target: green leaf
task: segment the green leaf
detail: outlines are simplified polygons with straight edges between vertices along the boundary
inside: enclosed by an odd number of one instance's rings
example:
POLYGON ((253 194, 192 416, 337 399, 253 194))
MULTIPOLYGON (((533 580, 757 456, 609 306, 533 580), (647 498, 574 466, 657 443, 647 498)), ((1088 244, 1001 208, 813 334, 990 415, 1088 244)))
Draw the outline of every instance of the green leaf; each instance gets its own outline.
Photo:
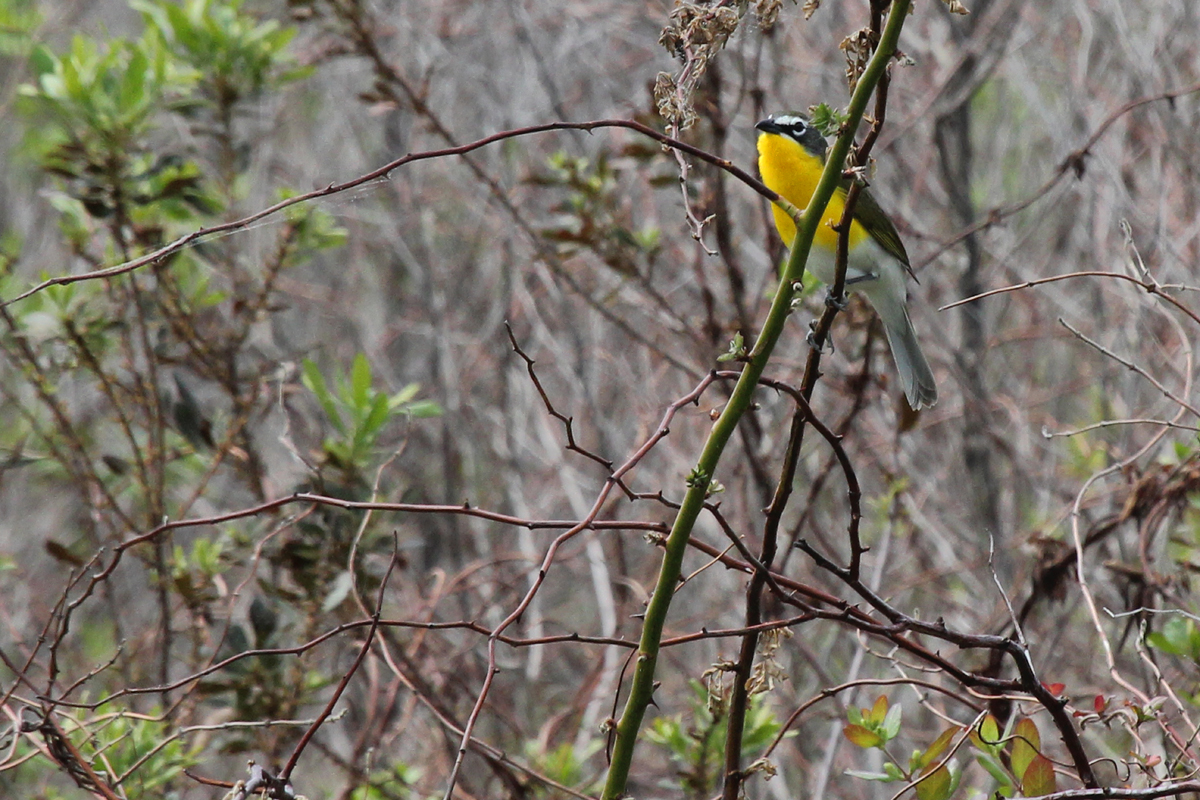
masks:
POLYGON ((369 411, 360 428, 362 438, 373 442, 384 424, 389 420, 391 413, 386 395, 380 393, 375 396, 369 411))
POLYGON ((348 571, 341 571, 333 582, 332 587, 326 596, 322 604, 322 608, 323 612, 327 613, 331 611, 341 604, 348 596, 353 587, 353 578, 348 571))
POLYGON ((249 611, 249 615, 255 640, 256 647, 269 647, 278 625, 278 617, 274 609, 268 601, 261 596, 256 595, 253 599, 249 611))
POLYGON ((988 713, 980 723, 977 730, 973 730, 971 733, 972 742, 982 749, 990 750, 999 744, 1001 737, 998 723, 994 716, 988 713))
POLYGON ((1161 630, 1148 634, 1145 639, 1149 645, 1168 654, 1195 659, 1200 653, 1200 634, 1193 620, 1183 617, 1170 617, 1163 624, 1161 630))
POLYGON ((1025 771, 1021 781, 1022 792, 1028 797, 1039 797, 1056 792, 1056 779, 1052 763, 1045 756, 1038 754, 1032 760, 1025 771))
POLYGON ((859 778, 864 780, 880 782, 892 782, 896 779, 886 773, 876 772, 870 772, 854 770, 846 770, 844 774, 852 777, 859 778))
POLYGON ((890 707, 886 695, 880 695, 876 700, 869 712, 865 714, 864 718, 869 726, 874 727, 882 725, 890 707))
POLYGON ((944 765, 937 768, 927 775, 922 777, 921 781, 915 787, 918 800, 947 800, 953 788, 953 779, 949 769, 944 765))
POLYGON ((369 363, 364 354, 358 353, 353 361, 351 375, 351 391, 350 398, 352 405, 356 408, 365 408, 369 402, 368 398, 371 386, 371 372, 369 363))
POLYGON ((391 408, 395 408, 408 402, 414 398, 421 387, 421 383, 410 383, 404 387, 398 392, 392 395, 388 402, 391 408))
POLYGON ((129 7, 143 15, 144 23, 152 30, 156 30, 169 40, 172 31, 167 10, 158 4, 141 0, 128 0, 129 7))
POLYGON ((880 731, 885 740, 894 739, 900 730, 901 724, 903 705, 896 704, 889 708, 884 718, 880 727, 880 731))
POLYGON ((139 48, 133 49, 128 65, 125 69, 118 99, 120 108, 127 114, 143 105, 146 99, 146 76, 149 64, 145 52, 139 48))
POLYGON ((727 352, 718 356, 716 360, 722 362, 744 358, 746 355, 746 350, 743 336, 741 332, 736 332, 729 345, 727 352))
POLYGON ((302 382, 313 394, 324 411, 328 420, 340 433, 345 434, 345 425, 343 421, 323 376, 314 362, 307 358, 302 361, 302 382))
POLYGON ((53 54, 45 45, 39 44, 33 48, 29 58, 30 66, 32 72, 38 78, 44 75, 54 72, 58 63, 58 59, 53 54))
POLYGON ((919 759, 919 766, 924 768, 938 760, 950 745, 956 735, 960 733, 962 729, 955 727, 951 727, 944 731, 921 755, 919 759))
POLYGON ((845 123, 848 118, 844 112, 833 108, 823 102, 809 108, 811 122, 824 136, 829 137, 837 135, 841 126, 845 123))
POLYGON ((435 401, 429 400, 425 400, 409 404, 404 410, 413 418, 428 418, 441 416, 443 413, 441 406, 435 401))
POLYGON ((1003 787, 1007 787, 1012 785, 1012 778, 993 758, 981 754, 976 757, 976 761, 1003 787))
POLYGON ((1153 632, 1148 634, 1145 638, 1146 643, 1153 648, 1172 655, 1183 655, 1165 634, 1160 632, 1153 632))
POLYGON ((1040 747, 1040 735, 1035 723, 1029 717, 1021 719, 1014 728, 1011 758, 1012 771, 1019 781, 1023 781, 1026 770, 1039 753, 1040 747))

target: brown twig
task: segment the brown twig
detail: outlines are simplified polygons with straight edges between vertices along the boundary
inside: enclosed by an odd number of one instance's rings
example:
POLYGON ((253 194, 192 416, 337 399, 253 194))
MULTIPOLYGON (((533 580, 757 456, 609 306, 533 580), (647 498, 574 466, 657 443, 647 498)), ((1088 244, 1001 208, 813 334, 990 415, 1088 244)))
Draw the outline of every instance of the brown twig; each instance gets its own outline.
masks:
POLYGON ((1109 128, 1121 117, 1140 106, 1163 100, 1171 100, 1200 91, 1200 81, 1183 88, 1165 91, 1130 101, 1111 113, 1080 147, 1065 156, 1060 162, 1051 176, 1036 190, 1024 198, 1011 204, 996 207, 985 213, 979 221, 961 230, 952 237, 944 241, 914 268, 918 271, 935 260, 952 247, 974 234, 999 224, 1005 219, 1024 210, 1044 197, 1071 171, 1080 179, 1086 167, 1086 160, 1091 150, 1109 128))
POLYGON ((666 135, 640 122, 620 119, 604 119, 577 123, 555 122, 529 126, 497 133, 462 145, 408 154, 352 179, 291 197, 239 219, 199 229, 145 255, 108 267, 77 274, 49 278, 7 300, 0 301, 0 310, 53 286, 109 278, 129 273, 160 262, 167 257, 189 246, 217 235, 243 230, 257 222, 298 204, 344 192, 377 180, 389 178, 393 171, 410 163, 464 154, 504 140, 546 132, 570 130, 591 131, 606 128, 623 128, 635 131, 662 144, 668 148, 686 153, 723 169, 770 201, 779 202, 783 199, 748 173, 726 159, 715 156, 699 148, 666 135))
POLYGON ((618 481, 638 464, 669 432, 671 422, 679 410, 687 405, 696 403, 715 379, 714 374, 709 374, 690 392, 670 404, 657 428, 629 458, 608 477, 585 518, 555 539, 547 548, 537 574, 522 599, 511 612, 489 635, 487 649, 487 671, 476 701, 464 727, 463 737, 446 785, 445 800, 451 800, 474 727, 478 719, 498 671, 496 664, 496 643, 500 635, 524 613, 540 589, 560 547, 581 532, 591 526, 618 481))
POLYGON ((1142 280, 1127 274, 1115 272, 1094 271, 1080 271, 1030 280, 1008 286, 987 291, 943 305, 937 310, 942 311, 997 295, 1070 279, 1086 277, 1113 278, 1133 283, 1148 293, 1163 299, 1178 309, 1198 324, 1200 324, 1200 314, 1193 310, 1165 291, 1162 286, 1151 280, 1142 280))
POLYGON ((393 533, 393 552, 379 587, 375 611, 372 615, 370 626, 364 643, 352 665, 343 675, 325 707, 301 737, 285 765, 279 774, 279 779, 286 782, 290 780, 291 774, 304 750, 322 724, 332 713, 333 709, 370 650, 379 626, 384 594, 391 575, 398 562, 398 541, 393 533))

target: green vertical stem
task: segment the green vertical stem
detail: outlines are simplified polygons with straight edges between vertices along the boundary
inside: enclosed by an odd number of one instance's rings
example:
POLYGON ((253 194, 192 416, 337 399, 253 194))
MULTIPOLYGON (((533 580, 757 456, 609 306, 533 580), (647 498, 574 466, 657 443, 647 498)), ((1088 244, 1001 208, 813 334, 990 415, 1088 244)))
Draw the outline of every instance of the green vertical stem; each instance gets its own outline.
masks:
POLYGON ((687 543, 704 503, 712 479, 724 449, 750 403, 757 384, 782 333, 791 309, 793 286, 800 281, 817 227, 827 206, 842 177, 842 169, 869 98, 895 51, 899 34, 911 6, 911 0, 896 0, 876 51, 861 76, 847 110, 847 122, 830 149, 823 173, 808 207, 799 220, 790 256, 761 332, 729 400, 712 429, 688 482, 688 488, 667 540, 658 579, 646 609, 629 697, 617 725, 610 766, 601 800, 616 800, 624 796, 637 738, 646 710, 653 698, 655 671, 666 617, 678 581, 687 543))
MULTIPOLYGON (((781 470, 772 499, 767 509, 759 564, 751 578, 746 593, 745 627, 752 629, 762 621, 762 593, 778 550, 778 535, 783 513, 792 492, 798 459, 811 409, 807 405, 815 388, 824 341, 839 309, 839 304, 829 303, 812 335, 815 346, 810 350, 801 391, 805 404, 794 411, 781 470)), ((729 697, 722 800, 736 800, 743 795, 743 784, 746 777, 741 768, 745 720, 749 710, 750 694, 759 634, 755 631, 743 636, 729 697)), ((855 181, 847 194, 841 220, 834 228, 839 233, 838 240, 835 279, 829 290, 829 297, 843 299, 848 255, 848 239, 855 201, 861 187, 855 181)), ((852 162, 857 166, 863 166, 878 134, 886 108, 888 73, 885 69, 875 90, 875 121, 852 162)), ((883 29, 883 10, 890 0, 871 0, 870 31, 877 41, 883 29)), ((851 523, 852 571, 857 576, 857 566, 862 550, 856 534, 857 524, 851 523)))
MULTIPOLYGON (((783 512, 792 491, 794 475, 808 418, 806 405, 793 413, 784 461, 784 465, 768 510, 758 568, 753 573, 746 592, 745 627, 752 628, 762 622, 762 594, 777 553, 779 528, 783 512)), ((729 701, 722 800, 738 800, 745 776, 740 769, 745 720, 749 710, 750 686, 759 636, 755 630, 743 636, 729 701)))

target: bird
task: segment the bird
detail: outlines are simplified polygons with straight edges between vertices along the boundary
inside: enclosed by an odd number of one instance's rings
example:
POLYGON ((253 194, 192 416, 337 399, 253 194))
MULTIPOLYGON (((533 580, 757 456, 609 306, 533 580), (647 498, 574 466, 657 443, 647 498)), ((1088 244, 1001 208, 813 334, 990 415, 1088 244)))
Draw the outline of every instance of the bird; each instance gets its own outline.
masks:
MULTIPOLYGON (((846 289, 863 294, 880 316, 907 402, 914 411, 933 406, 939 398, 935 378, 919 344, 907 310, 906 273, 912 274, 908 256, 892 221, 865 187, 858 196, 848 241, 846 289)), ((809 204, 823 170, 829 143, 807 116, 798 112, 769 117, 756 124, 758 163, 764 185, 801 210, 809 204)), ((827 285, 834 282, 838 234, 834 227, 842 217, 849 179, 843 178, 815 232, 806 268, 827 285)), ((797 231, 794 221, 777 203, 771 207, 777 232, 790 247, 797 231)))

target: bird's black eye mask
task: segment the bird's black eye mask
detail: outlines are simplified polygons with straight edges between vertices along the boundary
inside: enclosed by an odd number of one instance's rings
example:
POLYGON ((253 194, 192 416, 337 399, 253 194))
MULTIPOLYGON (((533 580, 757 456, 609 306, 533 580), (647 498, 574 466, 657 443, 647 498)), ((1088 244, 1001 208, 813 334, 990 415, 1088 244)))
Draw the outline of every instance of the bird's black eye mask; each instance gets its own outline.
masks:
POLYGON ((791 115, 778 117, 773 120, 778 127, 780 132, 793 138, 801 142, 810 129, 809 123, 801 117, 791 115))
POLYGON ((801 144, 811 153, 823 159, 827 149, 827 142, 823 135, 811 123, 807 117, 799 114, 792 113, 766 119, 756 125, 759 130, 788 137, 801 144))

